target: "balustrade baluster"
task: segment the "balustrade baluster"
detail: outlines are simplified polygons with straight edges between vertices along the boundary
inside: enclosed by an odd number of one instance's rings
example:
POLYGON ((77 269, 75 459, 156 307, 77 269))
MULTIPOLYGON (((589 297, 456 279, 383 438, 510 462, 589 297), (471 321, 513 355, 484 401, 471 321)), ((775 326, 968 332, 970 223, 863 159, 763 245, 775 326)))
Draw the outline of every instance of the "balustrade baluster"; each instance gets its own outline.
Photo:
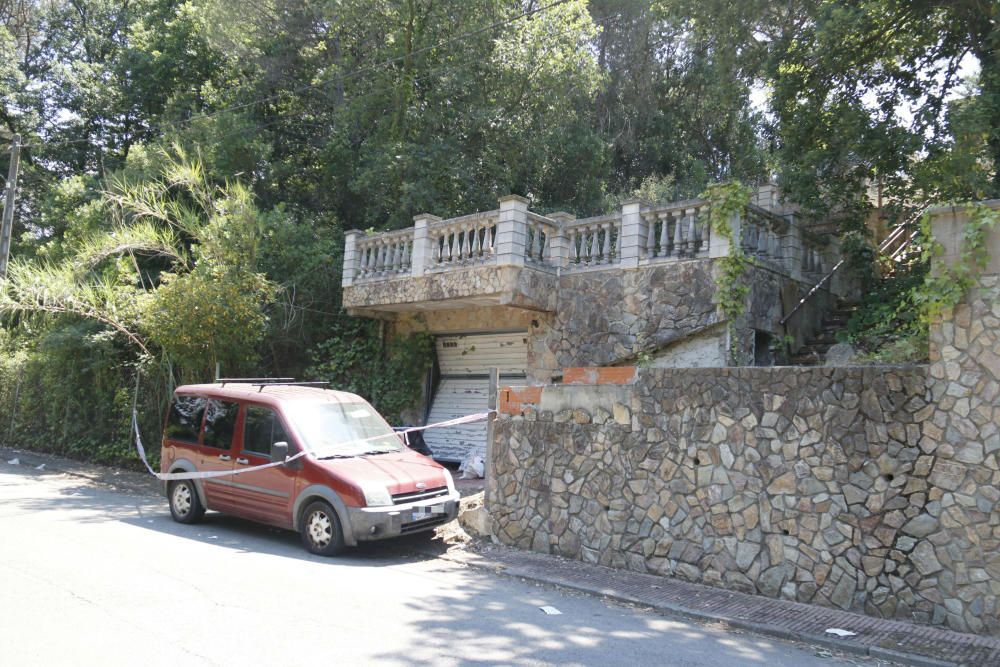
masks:
POLYGON ((589 262, 592 264, 599 262, 600 245, 599 238, 599 226, 590 226, 589 228, 590 235, 589 262))
POLYGON ((480 258, 482 254, 482 244, 480 234, 481 229, 478 225, 474 225, 472 232, 473 236, 472 241, 472 255, 474 261, 480 258))
POLYGON ((656 256, 655 247, 656 238, 655 233, 655 229, 657 218, 654 216, 649 216, 646 218, 648 231, 647 230, 646 249, 646 256, 651 258, 656 256))
POLYGON ((696 223, 695 210, 693 209, 686 209, 687 235, 686 252, 691 255, 694 255, 697 251, 696 223))
POLYGON ((368 275, 368 263, 371 259, 371 248, 368 246, 366 246, 361 249, 361 275, 366 276, 368 275))
POLYGON ((615 260, 620 261, 621 257, 622 247, 622 243, 621 222, 619 221, 615 223, 614 222, 613 227, 615 231, 615 260))
POLYGON ((686 219, 684 215, 683 211, 679 211, 675 219, 675 246, 674 251, 677 257, 682 257, 687 254, 689 242, 687 231, 686 219))
POLYGON ((658 255, 656 256, 663 257, 669 256, 669 213, 660 213, 657 217, 660 222, 659 244, 658 255))
POLYGON ((602 248, 602 259, 603 263, 610 263, 611 235, 612 223, 606 223, 603 225, 604 231, 604 240, 602 248))

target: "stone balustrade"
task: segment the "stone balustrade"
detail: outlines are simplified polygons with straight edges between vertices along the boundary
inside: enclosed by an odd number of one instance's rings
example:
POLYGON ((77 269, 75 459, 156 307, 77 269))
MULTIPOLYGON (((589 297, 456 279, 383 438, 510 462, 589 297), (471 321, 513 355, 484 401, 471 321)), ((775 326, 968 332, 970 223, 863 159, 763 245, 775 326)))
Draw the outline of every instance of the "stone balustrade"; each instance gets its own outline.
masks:
POLYGON ((612 216, 604 216, 575 221, 565 225, 563 231, 568 242, 568 251, 563 268, 568 271, 578 270, 590 267, 604 267, 621 264, 621 218, 612 216))
POLYGON ((487 264, 496 260, 494 252, 497 230, 497 218, 495 214, 488 213, 468 216, 451 220, 435 222, 428 226, 427 233, 431 250, 427 270, 444 270, 478 264, 487 264))
POLYGON ((643 257, 648 260, 678 259, 709 255, 711 230, 707 220, 708 202, 703 200, 683 202, 663 207, 659 207, 642 212, 641 217, 646 226, 646 234, 641 252, 643 257))
POLYGON ((387 278, 410 273, 413 242, 413 229, 408 229, 362 238, 357 243, 355 249, 355 260, 357 275, 359 280, 387 278))
MULTIPOLYGON (((342 286, 388 280, 402 276, 416 277, 482 265, 526 267, 557 273, 603 270, 724 256, 729 252, 729 242, 725 235, 713 233, 707 217, 709 205, 706 200, 689 200, 651 207, 636 200, 624 202, 619 212, 579 220, 562 212, 544 216, 528 210, 528 200, 511 195, 500 200, 499 209, 446 220, 427 214, 417 215, 412 229, 370 235, 350 230, 346 235, 342 286)), ((804 282, 816 281, 834 261, 835 247, 824 245, 790 219, 752 203, 746 216, 732 219, 733 238, 739 239, 743 251, 759 265, 804 282)))
POLYGON ((558 221, 533 213, 529 212, 527 218, 527 236, 525 248, 525 257, 528 263, 546 266, 557 266, 558 264, 553 254, 554 246, 553 241, 560 233, 560 227, 558 221))

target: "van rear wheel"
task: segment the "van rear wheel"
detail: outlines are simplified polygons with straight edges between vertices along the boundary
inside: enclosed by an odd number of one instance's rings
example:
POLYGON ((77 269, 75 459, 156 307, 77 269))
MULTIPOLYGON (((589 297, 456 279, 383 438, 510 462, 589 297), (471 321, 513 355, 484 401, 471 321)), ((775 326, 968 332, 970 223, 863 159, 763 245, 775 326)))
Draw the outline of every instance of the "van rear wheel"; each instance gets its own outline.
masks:
POLYGON ((338 516, 329 504, 324 501, 318 500, 308 504, 303 512, 300 524, 300 531, 304 545, 308 551, 314 554, 326 556, 332 556, 342 553, 345 547, 341 525, 338 516))
POLYGON ((168 490, 168 495, 171 514, 174 520, 181 523, 190 524, 200 521, 206 511, 200 500, 193 481, 189 480, 171 481, 168 490))

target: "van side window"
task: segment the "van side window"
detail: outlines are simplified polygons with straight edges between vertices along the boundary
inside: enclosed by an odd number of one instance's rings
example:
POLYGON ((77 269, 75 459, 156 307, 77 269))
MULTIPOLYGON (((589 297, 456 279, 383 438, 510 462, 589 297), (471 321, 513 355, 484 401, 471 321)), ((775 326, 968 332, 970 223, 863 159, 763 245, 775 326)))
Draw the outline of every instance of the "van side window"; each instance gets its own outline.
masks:
POLYGON ((206 446, 227 450, 231 448, 239 406, 239 403, 210 399, 206 408, 206 416, 204 428, 203 443, 206 446))
POLYGON ((203 414, 207 399, 203 397, 196 396, 176 395, 171 406, 167 424, 163 435, 167 439, 197 444, 203 414))
POLYGON ((292 446, 280 419, 275 412, 267 408, 249 405, 246 411, 243 450, 266 457, 270 456, 272 444, 276 442, 289 442, 290 450, 292 446))

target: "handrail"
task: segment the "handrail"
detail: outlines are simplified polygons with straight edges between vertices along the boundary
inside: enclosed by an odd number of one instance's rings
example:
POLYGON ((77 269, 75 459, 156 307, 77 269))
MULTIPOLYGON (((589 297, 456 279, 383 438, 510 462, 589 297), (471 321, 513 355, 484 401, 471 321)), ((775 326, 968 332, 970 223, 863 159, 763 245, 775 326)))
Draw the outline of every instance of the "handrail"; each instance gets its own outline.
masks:
MULTIPOLYGON (((795 306, 786 316, 779 321, 779 326, 784 326, 801 307, 845 264, 846 260, 842 258, 835 265, 795 306)), ((905 223, 896 227, 890 235, 879 244, 877 251, 881 254, 904 234, 910 224, 916 221, 930 206, 925 204, 905 223)), ((914 232, 895 250, 892 259, 896 258, 903 248, 907 247, 917 237, 917 232, 914 232)))

